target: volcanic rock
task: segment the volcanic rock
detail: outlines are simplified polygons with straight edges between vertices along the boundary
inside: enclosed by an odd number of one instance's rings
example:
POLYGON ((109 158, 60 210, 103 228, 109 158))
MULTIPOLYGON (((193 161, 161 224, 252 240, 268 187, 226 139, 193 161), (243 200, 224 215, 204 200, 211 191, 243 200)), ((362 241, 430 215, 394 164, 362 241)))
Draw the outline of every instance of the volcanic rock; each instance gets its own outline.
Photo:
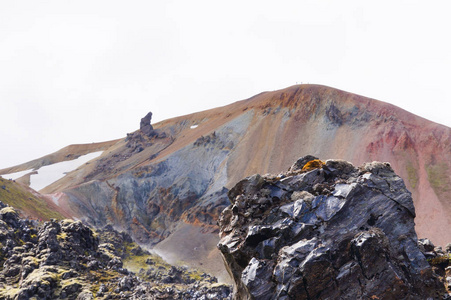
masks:
POLYGON ((142 133, 149 136, 153 130, 153 128, 151 124, 152 112, 149 112, 146 116, 141 119, 140 125, 140 129, 142 133))
MULTIPOLYGON (((309 156, 299 159, 288 172, 275 176, 271 175, 247 177, 230 190, 229 195, 232 204, 222 212, 219 222, 221 239, 218 246, 224 258, 228 270, 236 283, 235 299, 438 299, 447 293, 419 246, 414 227, 415 211, 410 193, 406 188, 402 179, 395 174, 389 163, 376 162, 367 163, 358 168, 348 162, 340 160, 330 160, 316 164, 318 168, 308 168, 309 160, 316 157, 309 156)), ((430 250, 428 242, 424 242, 422 250, 430 250)))
POLYGON ((39 299, 95 299, 131 299, 229 299, 231 295, 231 288, 223 284, 217 284, 217 279, 199 271, 169 265, 134 243, 128 234, 115 231, 110 225, 95 233, 80 221, 64 220, 41 223, 34 221, 21 219, 15 209, 0 202, 0 299, 12 300, 39 299), (139 269, 138 276, 124 267, 139 269))

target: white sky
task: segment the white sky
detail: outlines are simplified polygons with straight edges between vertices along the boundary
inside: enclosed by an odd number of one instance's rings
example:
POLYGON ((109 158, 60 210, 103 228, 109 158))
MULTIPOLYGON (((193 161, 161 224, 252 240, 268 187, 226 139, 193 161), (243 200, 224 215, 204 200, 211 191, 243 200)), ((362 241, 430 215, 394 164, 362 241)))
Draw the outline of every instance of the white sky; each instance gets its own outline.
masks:
POLYGON ((0 0, 0 169, 51 153, 69 144, 97 142, 119 138, 139 128, 139 120, 149 111, 153 111, 155 121, 223 105, 247 98, 263 91, 279 89, 298 83, 315 83, 327 85, 391 103, 436 122, 451 126, 451 120, 448 116, 451 105, 450 73, 451 67, 451 23, 449 1, 278 1, 99 1, 69 0, 41 1, 0 0))

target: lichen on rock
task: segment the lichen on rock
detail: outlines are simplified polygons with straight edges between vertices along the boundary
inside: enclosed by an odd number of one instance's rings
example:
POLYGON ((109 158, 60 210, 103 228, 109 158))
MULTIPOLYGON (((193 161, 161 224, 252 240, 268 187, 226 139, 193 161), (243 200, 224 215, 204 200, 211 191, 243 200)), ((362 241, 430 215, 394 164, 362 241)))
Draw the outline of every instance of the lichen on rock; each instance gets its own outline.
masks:
POLYGON ((0 299, 12 300, 39 299, 144 299, 226 299, 230 299, 231 289, 227 284, 218 284, 216 278, 202 272, 182 267, 171 266, 158 257, 143 249, 125 232, 119 233, 110 226, 94 231, 80 221, 67 220, 40 223, 35 221, 21 219, 14 208, 6 206, 0 200, 0 299))

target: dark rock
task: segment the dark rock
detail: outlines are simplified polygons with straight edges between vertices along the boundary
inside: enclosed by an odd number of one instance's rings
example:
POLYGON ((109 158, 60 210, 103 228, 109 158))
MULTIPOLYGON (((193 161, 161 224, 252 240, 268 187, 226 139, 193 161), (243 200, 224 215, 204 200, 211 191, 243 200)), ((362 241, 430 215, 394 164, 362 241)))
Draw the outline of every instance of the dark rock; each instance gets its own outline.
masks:
POLYGON ((144 134, 148 136, 152 133, 153 129, 153 128, 151 124, 152 112, 149 112, 146 116, 141 119, 140 124, 140 131, 144 134))
POLYGON ((429 250, 440 256, 444 252, 433 247, 432 243, 422 240, 419 247, 414 227, 415 212, 410 194, 400 177, 395 174, 389 164, 374 162, 356 168, 345 161, 329 160, 308 171, 302 171, 303 166, 316 157, 308 156, 298 160, 288 172, 277 177, 254 175, 243 180, 230 190, 229 195, 232 205, 224 210, 219 221, 221 239, 218 246, 224 258, 226 265, 236 284, 235 299, 360 299, 364 298, 385 299, 422 299, 442 297, 446 291, 425 257, 423 250, 429 250))
POLYGON ((342 125, 345 120, 343 115, 337 106, 332 102, 326 109, 325 116, 325 117, 330 123, 330 124, 338 127, 342 125))
POLYGON ((419 239, 418 242, 418 244, 422 252, 430 252, 434 251, 435 247, 433 243, 428 239, 419 239))
MULTIPOLYGON (((165 132, 159 129, 154 129, 151 123, 152 114, 150 111, 146 116, 141 119, 140 124, 140 129, 132 133, 127 133, 126 142, 126 146, 129 150, 121 154, 116 154, 109 158, 108 161, 104 161, 100 164, 98 164, 97 168, 96 173, 100 173, 104 172, 109 169, 114 172, 118 171, 114 170, 113 166, 116 166, 119 162, 127 159, 134 155, 143 151, 147 148, 155 144, 155 139, 166 139, 169 135, 165 132)), ((157 155, 155 152, 153 155, 157 155)))
POLYGON ((69 296, 74 295, 79 293, 82 287, 82 285, 76 282, 69 284, 62 288, 61 295, 60 293, 60 298, 64 299, 68 297, 69 296))
POLYGON ((99 297, 103 296, 107 291, 108 293, 108 289, 105 284, 101 284, 97 293, 96 296, 99 297))
POLYGON ((121 260, 119 259, 121 258, 114 258, 112 259, 108 262, 107 267, 113 269, 117 269, 115 270, 122 268, 123 264, 121 260))
POLYGON ((138 247, 135 247, 130 250, 133 255, 142 255, 144 253, 141 247, 140 246, 136 246, 138 247))
POLYGON ((3 272, 4 276, 7 277, 11 277, 15 276, 19 274, 21 270, 20 266, 16 265, 13 264, 15 263, 8 262, 8 267, 5 268, 3 272))
POLYGON ((88 291, 84 291, 80 293, 79 293, 76 299, 77 300, 90 300, 94 299, 94 297, 92 293, 88 291))
POLYGON ((118 285, 120 291, 127 291, 131 290, 136 283, 136 279, 134 277, 130 276, 125 276, 120 280, 118 285))
POLYGON ((62 278, 63 280, 76 277, 77 275, 78 277, 78 273, 72 270, 68 270, 70 271, 65 272, 62 274, 62 278))
POLYGON ((1 212, 0 229, 0 299, 10 300, 17 299, 75 299, 82 300, 95 299, 91 291, 98 289, 97 299, 231 299, 230 287, 217 285, 217 280, 206 274, 196 274, 184 268, 172 267, 149 253, 133 242, 129 234, 117 232, 110 226, 97 230, 96 234, 81 222, 69 220, 58 221, 54 220, 40 224, 21 219, 13 208, 6 206, 0 201, 1 212), (147 261, 155 263, 144 265, 148 270, 141 269, 140 274, 152 282, 144 282, 124 267, 123 258, 136 263, 147 261), (162 281, 168 283, 161 287, 162 281), (196 290, 195 285, 203 287, 196 290), (200 278, 197 282, 193 277, 200 278), (194 290, 197 296, 193 298, 194 290))
POLYGON ((93 259, 89 261, 87 265, 87 268, 91 270, 98 270, 100 268, 100 264, 98 260, 93 259))
POLYGON ((307 162, 318 159, 318 158, 311 155, 307 155, 300 158, 289 168, 289 172, 293 172, 302 170, 302 169, 307 162))
POLYGON ((17 211, 10 207, 5 207, 0 210, 0 220, 2 220, 12 227, 18 227, 19 225, 19 216, 17 211))

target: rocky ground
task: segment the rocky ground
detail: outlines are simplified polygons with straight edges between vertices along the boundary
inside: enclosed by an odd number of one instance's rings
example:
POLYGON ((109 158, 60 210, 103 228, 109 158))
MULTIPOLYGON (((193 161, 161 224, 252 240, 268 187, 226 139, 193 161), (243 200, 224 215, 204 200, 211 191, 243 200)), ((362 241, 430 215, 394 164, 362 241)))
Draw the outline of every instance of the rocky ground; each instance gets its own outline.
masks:
POLYGON ((450 257, 451 245, 444 250, 433 245, 429 240, 418 240, 414 228, 415 211, 410 193, 406 188, 402 179, 396 175, 388 163, 367 163, 358 168, 348 162, 340 160, 321 161, 309 155, 298 160, 287 172, 277 175, 254 175, 243 180, 230 190, 229 195, 232 205, 224 210, 219 221, 221 239, 219 247, 236 284, 234 299, 447 299, 451 282, 450 257))
POLYGON ((204 273, 182 267, 171 266, 134 243, 128 234, 115 231, 110 225, 101 230, 93 231, 79 221, 66 220, 41 223, 20 218, 16 210, 0 202, 0 299, 154 299, 230 299, 231 287, 217 283, 217 279, 204 273))

